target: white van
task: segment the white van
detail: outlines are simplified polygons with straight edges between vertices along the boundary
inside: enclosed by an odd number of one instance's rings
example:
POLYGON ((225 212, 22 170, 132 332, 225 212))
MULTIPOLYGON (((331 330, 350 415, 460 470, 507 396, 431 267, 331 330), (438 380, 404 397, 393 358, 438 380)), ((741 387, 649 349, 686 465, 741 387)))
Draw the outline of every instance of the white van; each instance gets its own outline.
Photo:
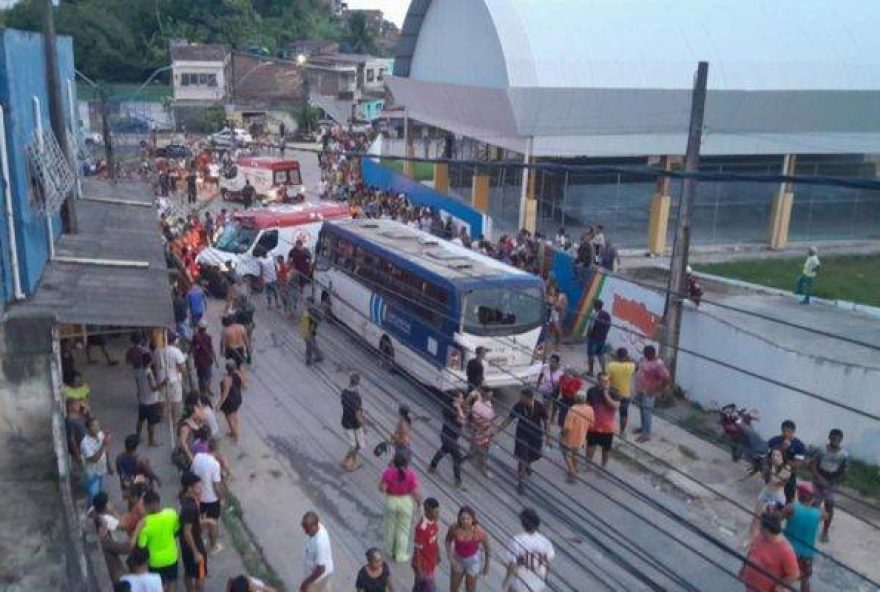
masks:
POLYGON ((197 263, 204 267, 217 267, 222 270, 233 269, 242 277, 259 276, 259 264, 254 252, 257 247, 264 249, 274 258, 280 255, 286 257, 298 239, 312 252, 324 220, 350 217, 348 205, 336 203, 306 203, 240 211, 234 214, 232 223, 228 224, 212 246, 201 251, 197 257, 197 263))

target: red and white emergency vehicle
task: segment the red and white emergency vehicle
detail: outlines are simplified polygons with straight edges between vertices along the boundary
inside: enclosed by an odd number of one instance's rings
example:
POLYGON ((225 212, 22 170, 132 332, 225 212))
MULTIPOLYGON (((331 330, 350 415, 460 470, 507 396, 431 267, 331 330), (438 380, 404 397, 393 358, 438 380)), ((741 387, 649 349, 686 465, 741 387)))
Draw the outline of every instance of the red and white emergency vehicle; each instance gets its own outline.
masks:
POLYGON ((312 253, 324 221, 351 217, 347 204, 329 203, 304 203, 292 205, 281 205, 246 210, 235 213, 232 220, 224 229, 213 245, 202 250, 197 257, 198 265, 216 267, 224 271, 231 269, 243 277, 260 275, 259 264, 254 252, 258 250, 265 250, 273 259, 280 255, 286 257, 299 239, 312 253))
POLYGON ((265 203, 291 203, 303 201, 305 190, 303 185, 299 162, 295 160, 256 156, 237 158, 227 173, 221 175, 220 184, 221 199, 232 201, 242 201, 241 193, 247 180, 254 187, 256 196, 265 203))

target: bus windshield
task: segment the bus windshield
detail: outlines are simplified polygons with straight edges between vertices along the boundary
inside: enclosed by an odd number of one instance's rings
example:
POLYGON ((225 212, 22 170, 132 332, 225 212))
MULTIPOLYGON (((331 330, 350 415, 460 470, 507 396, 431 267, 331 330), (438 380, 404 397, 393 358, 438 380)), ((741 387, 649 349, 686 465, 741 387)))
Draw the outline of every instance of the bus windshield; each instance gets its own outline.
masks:
POLYGON ((498 334, 507 334, 529 330, 541 325, 544 308, 543 292, 540 287, 499 287, 475 290, 463 296, 464 331, 475 335, 498 334))
POLYGON ((236 223, 225 228, 218 239, 213 246, 219 250, 230 253, 237 254, 242 254, 247 252, 254 241, 259 231, 255 229, 245 228, 236 223))
POLYGON ((301 180, 300 171, 296 168, 291 168, 293 169, 278 170, 273 173, 273 185, 279 186, 280 185, 298 185, 302 184, 301 180))

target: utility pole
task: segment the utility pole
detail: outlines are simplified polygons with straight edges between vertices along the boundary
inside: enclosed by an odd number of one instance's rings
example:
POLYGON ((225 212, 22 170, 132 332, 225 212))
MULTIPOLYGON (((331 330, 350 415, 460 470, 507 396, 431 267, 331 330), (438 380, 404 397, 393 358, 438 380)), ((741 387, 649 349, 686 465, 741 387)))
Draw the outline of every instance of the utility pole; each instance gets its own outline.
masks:
POLYGON ((112 141, 112 136, 109 124, 107 101, 108 90, 105 84, 101 83, 97 90, 100 98, 100 110, 102 129, 102 134, 106 157, 109 177, 112 182, 116 183, 116 171, 114 161, 112 141))
MULTIPOLYGON (((57 58, 56 36, 52 0, 43 0, 44 10, 44 30, 45 72, 47 83, 51 126, 60 148, 61 154, 69 156, 70 146, 67 139, 67 135, 62 96, 59 80, 57 58)), ((74 234, 77 232, 77 221, 74 200, 67 196, 62 205, 61 214, 63 227, 66 232, 74 234)), ((72 159, 69 164, 74 173, 79 174, 72 159)))
MULTIPOLYGON (((686 270, 688 263, 690 242, 692 205, 697 191, 698 181, 692 176, 685 176, 677 210, 675 235, 665 305, 665 318, 661 356, 665 359, 674 380, 676 373, 676 365, 681 329, 682 305, 687 293, 686 270)), ((693 174, 698 172, 707 86, 708 62, 699 62, 693 87, 689 129, 684 165, 684 173, 693 174)))

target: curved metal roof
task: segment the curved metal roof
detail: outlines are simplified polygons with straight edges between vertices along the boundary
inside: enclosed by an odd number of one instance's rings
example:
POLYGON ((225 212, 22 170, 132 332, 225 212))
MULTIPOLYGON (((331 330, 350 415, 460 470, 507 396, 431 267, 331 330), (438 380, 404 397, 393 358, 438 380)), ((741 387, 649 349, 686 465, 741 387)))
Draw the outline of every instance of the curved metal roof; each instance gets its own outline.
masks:
POLYGON ((880 90, 880 38, 874 29, 880 20, 880 3, 875 0, 799 0, 796 4, 763 0, 515 0, 413 0, 405 22, 395 75, 430 82, 493 87, 682 89, 691 87, 695 64, 702 59, 711 63, 709 88, 718 90, 880 90))

